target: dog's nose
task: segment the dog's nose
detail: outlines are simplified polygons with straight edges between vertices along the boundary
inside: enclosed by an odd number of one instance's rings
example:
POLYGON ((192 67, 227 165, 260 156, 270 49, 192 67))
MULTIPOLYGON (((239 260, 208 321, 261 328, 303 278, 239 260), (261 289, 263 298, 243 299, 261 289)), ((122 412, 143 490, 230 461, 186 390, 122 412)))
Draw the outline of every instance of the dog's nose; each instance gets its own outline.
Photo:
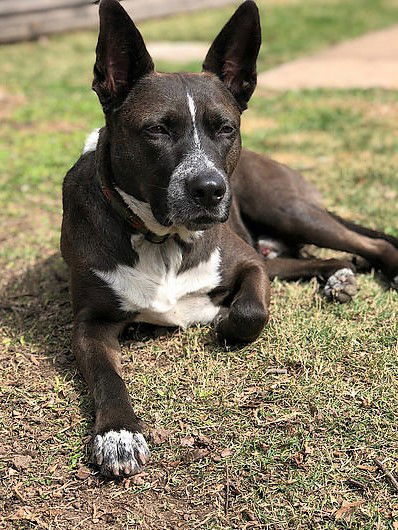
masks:
POLYGON ((223 198, 226 192, 226 185, 224 180, 221 175, 202 176, 198 176, 190 180, 188 186, 189 193, 196 203, 208 208, 217 206, 223 198))

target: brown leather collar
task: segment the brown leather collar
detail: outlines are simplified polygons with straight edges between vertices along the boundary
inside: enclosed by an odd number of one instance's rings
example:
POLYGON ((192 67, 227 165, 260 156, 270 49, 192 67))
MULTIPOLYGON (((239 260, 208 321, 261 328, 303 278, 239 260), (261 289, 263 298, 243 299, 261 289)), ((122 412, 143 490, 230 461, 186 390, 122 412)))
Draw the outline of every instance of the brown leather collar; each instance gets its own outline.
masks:
MULTIPOLYGON (((111 176, 111 169, 104 171, 100 169, 101 164, 96 163, 96 178, 104 196, 112 207, 134 230, 139 232, 144 235, 146 240, 155 244, 161 244, 171 236, 168 234, 161 236, 149 230, 140 217, 135 214, 127 205, 117 190, 111 176)), ((97 148, 108 149, 109 153, 109 143, 106 147, 101 140, 97 148)), ((105 136, 104 130, 101 131, 101 136, 105 136)))

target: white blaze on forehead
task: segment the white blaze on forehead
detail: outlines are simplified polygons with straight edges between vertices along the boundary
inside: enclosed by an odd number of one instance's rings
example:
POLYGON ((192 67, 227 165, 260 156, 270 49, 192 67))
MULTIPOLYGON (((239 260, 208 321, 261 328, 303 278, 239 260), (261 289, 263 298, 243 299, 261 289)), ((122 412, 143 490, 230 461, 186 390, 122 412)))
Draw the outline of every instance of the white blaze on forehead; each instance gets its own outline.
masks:
POLYGON ((187 95, 188 107, 191 115, 193 127, 194 138, 195 146, 200 149, 200 142, 196 121, 196 106, 193 98, 191 94, 187 92, 187 95))
POLYGON ((202 148, 197 125, 196 106, 195 102, 191 93, 187 92, 187 98, 188 108, 191 116, 193 128, 194 149, 186 155, 182 162, 176 169, 174 173, 179 173, 179 168, 184 173, 191 171, 196 168, 200 168, 201 166, 212 169, 219 173, 222 173, 220 171, 202 148))

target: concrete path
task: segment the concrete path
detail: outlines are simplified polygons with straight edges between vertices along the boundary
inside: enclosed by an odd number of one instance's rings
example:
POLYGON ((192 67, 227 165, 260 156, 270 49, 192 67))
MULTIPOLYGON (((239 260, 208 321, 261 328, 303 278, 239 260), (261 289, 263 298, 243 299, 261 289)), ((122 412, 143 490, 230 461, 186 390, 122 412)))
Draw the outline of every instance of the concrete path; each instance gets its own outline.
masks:
POLYGON ((148 45, 148 50, 155 61, 157 60, 161 60, 174 63, 187 63, 193 61, 203 61, 211 44, 199 42, 158 42, 150 42, 148 45))
POLYGON ((398 89, 398 25, 387 29, 370 33, 358 38, 344 42, 322 52, 287 63, 259 75, 258 85, 265 88, 280 90, 314 88, 364 88, 379 87, 391 89, 398 89))
MULTIPOLYGON (((311 88, 367 88, 378 87, 390 89, 398 89, 398 25, 383 30, 366 34, 358 38, 347 41, 311 56, 304 57, 259 74, 258 79, 258 85, 267 89, 288 90, 311 88)), ((210 44, 197 42, 151 42, 148 47, 155 60, 169 61, 175 63, 186 63, 192 61, 203 61, 210 44)))

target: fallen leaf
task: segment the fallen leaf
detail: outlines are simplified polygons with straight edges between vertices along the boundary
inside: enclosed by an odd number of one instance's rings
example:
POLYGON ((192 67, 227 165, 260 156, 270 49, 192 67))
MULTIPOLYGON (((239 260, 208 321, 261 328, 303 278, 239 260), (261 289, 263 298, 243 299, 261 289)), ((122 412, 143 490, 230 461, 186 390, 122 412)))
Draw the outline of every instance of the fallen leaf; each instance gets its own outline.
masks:
POLYGON ((81 479, 79 480, 84 480, 87 478, 91 475, 91 473, 90 469, 85 466, 80 466, 77 472, 76 473, 77 478, 81 479))
POLYGON ((58 466, 58 463, 56 463, 48 469, 48 472, 51 474, 53 474, 56 470, 58 466))
POLYGON ((26 502, 26 500, 18 488, 23 487, 23 483, 21 482, 17 484, 16 484, 13 489, 15 494, 22 502, 26 502))
POLYGON ((228 489, 230 495, 236 497, 242 493, 238 486, 234 483, 226 483, 228 484, 224 484, 224 489, 226 490, 228 489))
POLYGON ((149 473, 145 472, 143 472, 138 474, 137 474, 132 477, 131 477, 130 481, 135 485, 142 485, 146 483, 147 482, 146 477, 148 477, 149 473))
POLYGON ((204 447, 208 447, 212 445, 212 442, 210 438, 202 434, 198 434, 196 438, 196 445, 204 447))
POLYGON ((302 452, 299 452, 293 455, 293 459, 297 467, 304 467, 304 456, 302 452))
POLYGON ((241 513, 243 517, 249 521, 255 521, 257 520, 253 512, 249 511, 248 509, 244 509, 241 513))
POLYGON ((261 407, 264 403, 266 399, 267 393, 262 390, 260 390, 256 387, 254 387, 249 389, 243 397, 240 404, 240 408, 245 409, 257 409, 261 407))
POLYGON ((312 455, 314 451, 314 450, 306 441, 304 444, 304 448, 303 450, 304 454, 308 455, 312 455))
POLYGON ((58 498, 62 498, 64 494, 63 492, 59 490, 55 490, 51 495, 52 495, 52 497, 58 498))
POLYGON ((29 506, 22 506, 12 513, 10 517, 11 520, 25 520, 34 521, 36 520, 36 516, 34 516, 29 506))
POLYGON ((17 455, 13 458, 12 462, 14 466, 17 470, 21 470, 28 469, 30 466, 32 461, 32 457, 28 455, 17 455))
POLYGON ((162 444, 170 438, 171 434, 172 433, 168 430, 163 428, 155 428, 150 430, 149 436, 153 444, 158 445, 162 444))
POLYGON ((225 458, 232 455, 233 451, 229 448, 225 448, 220 452, 220 456, 223 458, 225 458))
POLYGON ((195 441, 194 437, 190 436, 187 436, 180 439, 180 445, 184 447, 194 447, 195 441))
POLYGON ((398 530, 398 521, 394 521, 393 524, 393 528, 394 530, 398 530))
POLYGON ((358 465, 357 468, 363 470, 371 472, 374 472, 378 469, 374 466, 362 465, 358 465))
POLYGON ((365 504, 363 500, 353 502, 349 502, 344 500, 341 505, 339 509, 337 510, 336 511, 334 515, 336 520, 344 520, 348 521, 351 517, 357 508, 363 504, 365 504))
POLYGON ((184 461, 187 463, 191 463, 200 460, 205 457, 209 455, 209 450, 204 448, 200 449, 195 449, 191 451, 184 456, 184 461))

